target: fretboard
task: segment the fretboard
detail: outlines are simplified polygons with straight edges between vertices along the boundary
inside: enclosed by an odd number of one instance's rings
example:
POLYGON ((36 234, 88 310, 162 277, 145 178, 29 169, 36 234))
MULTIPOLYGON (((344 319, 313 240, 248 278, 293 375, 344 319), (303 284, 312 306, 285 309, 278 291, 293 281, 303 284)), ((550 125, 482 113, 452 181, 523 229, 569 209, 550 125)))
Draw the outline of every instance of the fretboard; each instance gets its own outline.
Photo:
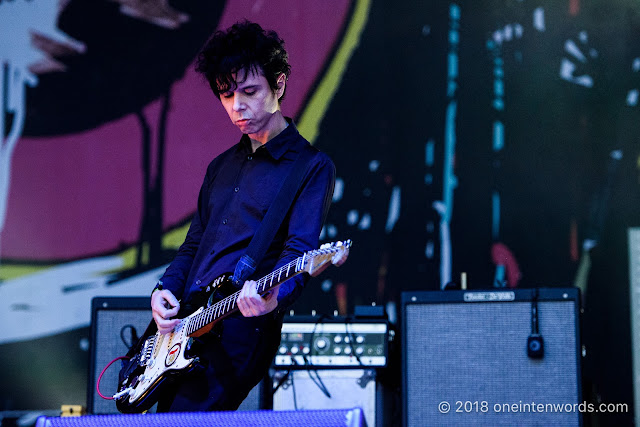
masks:
MULTIPOLYGON (((241 291, 236 292, 204 309, 201 313, 192 317, 187 328, 187 336, 230 314, 237 310, 237 300, 241 291)), ((305 254, 256 281, 258 294, 264 294, 274 287, 284 282, 290 278, 302 272, 304 267, 305 254)))

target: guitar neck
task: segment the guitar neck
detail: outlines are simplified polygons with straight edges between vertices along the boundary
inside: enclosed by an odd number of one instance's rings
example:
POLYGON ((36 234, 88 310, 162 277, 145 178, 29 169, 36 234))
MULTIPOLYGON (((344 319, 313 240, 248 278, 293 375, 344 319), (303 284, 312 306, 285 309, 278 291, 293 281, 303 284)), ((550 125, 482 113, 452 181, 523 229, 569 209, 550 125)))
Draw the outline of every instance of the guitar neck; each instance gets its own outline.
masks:
MULTIPOLYGON (((196 332, 238 310, 237 301, 240 291, 236 292, 204 309, 201 313, 191 318, 187 330, 187 335, 191 336, 196 332)), ((257 283, 257 292, 261 295, 266 293, 273 288, 298 274, 304 271, 305 254, 256 281, 257 283)))

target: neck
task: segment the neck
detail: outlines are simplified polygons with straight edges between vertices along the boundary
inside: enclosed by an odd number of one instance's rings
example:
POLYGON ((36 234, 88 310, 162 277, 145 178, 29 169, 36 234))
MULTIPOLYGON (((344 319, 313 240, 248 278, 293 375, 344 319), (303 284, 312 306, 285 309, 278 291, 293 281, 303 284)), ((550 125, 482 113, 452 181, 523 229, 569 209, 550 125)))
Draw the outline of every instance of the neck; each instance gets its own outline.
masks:
POLYGON ((265 144, 278 135, 289 125, 279 109, 272 116, 266 129, 253 134, 248 135, 251 141, 252 151, 255 152, 260 146, 265 144))

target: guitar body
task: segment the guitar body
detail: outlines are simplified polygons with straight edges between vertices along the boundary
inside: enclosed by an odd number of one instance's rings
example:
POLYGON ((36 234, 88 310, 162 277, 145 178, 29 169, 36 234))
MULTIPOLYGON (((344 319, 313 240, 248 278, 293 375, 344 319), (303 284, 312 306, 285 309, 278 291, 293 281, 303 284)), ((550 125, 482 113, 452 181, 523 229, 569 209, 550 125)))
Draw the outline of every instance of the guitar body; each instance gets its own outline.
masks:
MULTIPOLYGON (((199 358, 191 352, 193 337, 199 336, 211 330, 222 318, 204 326, 189 334, 189 326, 193 329, 205 307, 203 306, 182 320, 171 333, 163 334, 158 333, 152 334, 156 329, 154 320, 145 334, 139 341, 133 351, 135 353, 120 372, 118 394, 128 390, 121 398, 116 398, 116 406, 119 411, 125 413, 139 413, 149 409, 157 402, 161 390, 178 374, 185 374, 191 372, 199 367, 199 358)), ((224 274, 213 281, 206 290, 208 297, 207 308, 221 300, 236 290, 229 278, 230 274, 224 274)))

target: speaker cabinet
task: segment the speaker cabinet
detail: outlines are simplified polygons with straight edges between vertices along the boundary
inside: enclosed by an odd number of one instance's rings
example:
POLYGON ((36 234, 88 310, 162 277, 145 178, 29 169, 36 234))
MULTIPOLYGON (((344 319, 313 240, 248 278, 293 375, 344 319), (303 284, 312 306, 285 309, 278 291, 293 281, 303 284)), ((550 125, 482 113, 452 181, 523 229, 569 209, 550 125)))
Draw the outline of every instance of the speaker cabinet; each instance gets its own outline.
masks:
POLYGON ((333 409, 341 409, 358 407, 362 409, 367 423, 370 427, 385 425, 375 418, 382 415, 381 411, 376 411, 382 402, 382 390, 376 381, 376 371, 372 369, 319 369, 317 370, 306 370, 276 371, 273 377, 274 388, 273 401, 273 409, 277 411, 288 410, 333 409))
POLYGON ((577 289, 545 288, 541 289, 406 292, 402 294, 403 335, 402 342, 404 426, 413 427, 435 425, 582 425, 582 417, 578 407, 581 402, 579 320, 579 293, 577 289), (532 333, 532 321, 536 318, 544 347, 542 358, 532 358, 528 349, 529 338, 532 333), (533 315, 535 305, 538 316, 533 315))
POLYGON ((180 427, 208 426, 213 427, 270 427, 274 426, 287 427, 367 427, 360 409, 344 410, 326 410, 299 412, 291 411, 283 412, 263 411, 227 412, 185 413, 142 414, 124 415, 91 415, 80 417, 39 417, 36 423, 36 427, 120 427, 125 426, 148 427, 163 427, 167 426, 180 427))
POLYGON ((240 411, 256 411, 262 409, 273 409, 271 382, 270 378, 267 374, 267 377, 258 383, 249 393, 237 410, 240 411))
MULTIPOLYGON (((152 319, 149 297, 95 297, 92 301, 91 332, 89 374, 87 405, 87 412, 91 414, 115 414, 119 413, 113 400, 106 400, 101 398, 96 391, 96 382, 105 366, 115 358, 126 354, 130 346, 137 341, 137 337, 143 334, 152 319)), ((109 397, 116 393, 118 382, 118 374, 121 366, 120 361, 116 361, 103 375, 100 384, 100 390, 102 394, 109 397)))

